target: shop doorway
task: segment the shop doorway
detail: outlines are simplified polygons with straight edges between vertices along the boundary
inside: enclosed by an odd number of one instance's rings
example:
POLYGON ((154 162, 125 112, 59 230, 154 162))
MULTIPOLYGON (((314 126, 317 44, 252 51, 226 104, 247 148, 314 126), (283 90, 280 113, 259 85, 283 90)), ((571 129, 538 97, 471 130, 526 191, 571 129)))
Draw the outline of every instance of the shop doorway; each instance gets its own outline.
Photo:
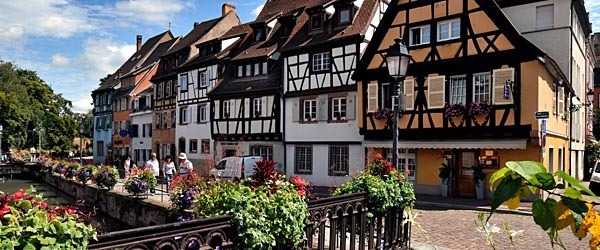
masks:
POLYGON ((473 179, 473 171, 472 167, 478 164, 479 151, 458 151, 455 163, 455 173, 457 173, 457 191, 456 195, 460 197, 474 198, 476 195, 475 191, 475 187, 473 179))

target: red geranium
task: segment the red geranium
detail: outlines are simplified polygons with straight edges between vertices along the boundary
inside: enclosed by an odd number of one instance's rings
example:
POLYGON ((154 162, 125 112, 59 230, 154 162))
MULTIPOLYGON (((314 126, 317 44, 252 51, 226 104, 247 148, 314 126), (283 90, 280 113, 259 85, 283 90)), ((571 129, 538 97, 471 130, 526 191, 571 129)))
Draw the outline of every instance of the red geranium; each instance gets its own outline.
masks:
POLYGON ((26 193, 23 189, 20 189, 17 193, 13 194, 13 198, 16 200, 21 200, 26 193))

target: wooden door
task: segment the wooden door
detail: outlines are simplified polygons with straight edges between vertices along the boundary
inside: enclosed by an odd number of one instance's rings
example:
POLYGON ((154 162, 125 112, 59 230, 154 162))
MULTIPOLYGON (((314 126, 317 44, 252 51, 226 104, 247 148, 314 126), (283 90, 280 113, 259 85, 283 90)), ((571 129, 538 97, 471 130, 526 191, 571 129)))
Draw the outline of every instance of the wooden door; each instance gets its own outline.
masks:
POLYGON ((473 172, 472 167, 477 163, 476 158, 477 156, 475 151, 463 151, 458 154, 458 165, 457 163, 458 171, 458 189, 457 195, 461 197, 475 197, 475 187, 473 179, 473 172))

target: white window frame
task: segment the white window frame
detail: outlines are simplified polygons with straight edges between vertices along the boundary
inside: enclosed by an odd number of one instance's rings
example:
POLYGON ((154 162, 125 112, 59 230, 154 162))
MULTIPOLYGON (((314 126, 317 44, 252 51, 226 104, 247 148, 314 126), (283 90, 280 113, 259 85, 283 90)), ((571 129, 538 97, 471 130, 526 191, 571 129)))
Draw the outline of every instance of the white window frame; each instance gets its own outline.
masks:
POLYGON ((262 115, 262 108, 263 110, 262 103, 262 98, 254 98, 252 102, 253 102, 253 112, 252 117, 261 117, 262 115))
POLYGON ((491 105, 491 97, 492 77, 492 73, 488 72, 473 74, 473 102, 479 103, 484 101, 491 105), (482 79, 487 82, 481 82, 482 79), (483 88, 483 90, 480 89, 483 88))
POLYGON ((206 77, 207 71, 200 71, 198 75, 199 88, 203 88, 208 86, 208 82, 206 77))
POLYGON ((181 124, 187 124, 189 123, 187 113, 188 115, 188 108, 186 107, 182 107, 184 108, 180 108, 181 124))
POLYGON ((324 52, 320 53, 317 53, 313 54, 312 59, 312 67, 313 71, 317 72, 322 71, 327 71, 331 69, 331 53, 329 52, 324 52))
POLYGON ((197 121, 198 123, 207 122, 207 105, 205 104, 199 104, 197 107, 197 121))
POLYGON ((334 97, 332 98, 331 99, 331 120, 335 120, 335 113, 338 112, 340 113, 340 120, 342 121, 346 120, 347 112, 347 98, 345 97, 334 97))
POLYGON ((260 156, 266 159, 273 159, 273 146, 268 146, 256 145, 250 147, 250 151, 253 156, 260 156))
POLYGON ((457 76, 451 76, 449 80, 449 102, 447 102, 451 105, 454 104, 461 103, 466 106, 466 88, 467 82, 466 75, 459 75, 457 76), (462 84, 460 86, 456 86, 457 82, 458 83, 462 84))
POLYGON ((409 35, 410 41, 410 46, 414 46, 428 44, 431 42, 431 27, 428 25, 423 25, 425 26, 420 26, 411 28, 410 31, 409 35), (417 44, 413 36, 414 32, 413 31, 415 30, 419 30, 419 41, 417 44), (424 30, 428 30, 427 35, 424 35, 424 30), (425 37, 427 41, 423 41, 425 37))
POLYGON ((260 75, 260 63, 254 63, 254 69, 253 76, 257 76, 260 75))
POLYGON ((190 139, 189 142, 189 153, 198 153, 198 140, 196 139, 190 139), (195 142, 195 147, 193 147, 193 145, 195 142))
POLYGON ((239 78, 243 77, 243 70, 244 66, 242 65, 238 65, 237 70, 237 77, 239 78))
POLYGON ((262 75, 267 75, 268 73, 268 64, 267 62, 263 62, 262 65, 262 75))
POLYGON ((339 24, 348 24, 352 22, 352 17, 351 8, 345 7, 347 8, 344 8, 340 9, 339 14, 339 19, 338 17, 339 24), (345 20, 343 19, 344 15, 344 13, 347 13, 347 20, 345 20))
POLYGON ((315 99, 305 99, 307 100, 303 100, 303 104, 302 119, 305 122, 309 122, 309 119, 307 119, 307 114, 310 118, 310 122, 313 122, 317 120, 317 100, 315 99))
POLYGON ((417 160, 416 153, 416 149, 410 149, 400 148, 398 153, 398 165, 399 171, 406 171, 406 167, 408 166, 408 170, 410 171, 410 175, 407 176, 408 180, 414 183, 416 178, 417 167, 416 158, 417 160))
POLYGON ((460 28, 461 22, 460 24, 460 19, 455 19, 451 20, 438 22, 437 26, 437 30, 438 32, 437 37, 438 41, 443 41, 460 38, 460 28), (442 31, 442 26, 444 25, 448 25, 448 29, 446 30, 445 34, 442 31), (456 29, 454 28, 454 24, 458 24, 458 26, 456 29), (453 34, 454 29, 455 30, 457 30, 457 34, 453 34), (442 34, 443 35, 447 35, 447 37, 446 38, 442 38, 442 34))
POLYGON ((294 174, 300 174, 311 175, 313 171, 313 146, 309 144, 299 144, 295 145, 294 152, 294 174))
POLYGON ((187 73, 183 73, 185 74, 180 74, 180 88, 181 92, 186 92, 188 89, 188 78, 187 73))
POLYGON ((252 75, 251 71, 252 69, 252 64, 248 64, 244 67, 246 67, 245 70, 246 70, 245 75, 247 77, 253 76, 252 75))

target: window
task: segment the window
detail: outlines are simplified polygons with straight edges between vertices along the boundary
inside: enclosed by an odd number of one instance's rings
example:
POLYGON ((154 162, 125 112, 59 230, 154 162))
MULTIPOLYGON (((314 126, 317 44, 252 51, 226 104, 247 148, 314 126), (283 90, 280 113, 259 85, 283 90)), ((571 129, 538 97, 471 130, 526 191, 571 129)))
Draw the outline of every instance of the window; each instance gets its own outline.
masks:
POLYGON ((187 91, 188 85, 188 81, 187 74, 181 74, 180 77, 180 86, 181 92, 183 92, 187 91))
POLYGON ((412 149, 398 149, 399 152, 398 157, 398 165, 400 170, 403 171, 409 170, 408 178, 409 180, 414 182, 415 181, 416 171, 416 150, 412 149))
POLYGON ((164 85, 166 85, 165 96, 171 96, 172 94, 172 90, 171 81, 170 81, 166 84, 164 85))
POLYGON ((245 77, 246 76, 251 76, 252 65, 251 64, 247 64, 246 67, 245 77))
POLYGON ((319 13, 320 14, 313 14, 311 17, 311 29, 313 30, 322 29, 323 27, 323 15, 319 13))
POLYGON ((255 63, 254 66, 254 74, 252 75, 257 76, 260 74, 260 65, 259 63, 255 63))
MULTIPOLYGON (((165 128, 169 128, 169 126, 167 125, 169 125, 168 121, 169 117, 168 112, 163 112, 162 119, 163 124, 162 127, 165 128)), ((171 123, 171 127, 173 127, 172 125, 171 123)))
POLYGON ((295 148, 295 155, 294 162, 295 170, 295 174, 312 174, 312 145, 296 145, 295 148))
MULTIPOLYGON (((176 111, 174 110, 172 111, 171 112, 171 127, 174 128, 176 127, 176 111)), ((165 116, 167 116, 167 113, 165 113, 165 116)))
POLYGON ((271 146, 251 146, 250 149, 252 156, 260 156, 264 158, 265 159, 273 159, 273 147, 271 146))
POLYGON ((205 104, 199 104, 197 108, 197 122, 206 122, 207 120, 207 105, 205 104))
POLYGON ((542 29, 553 28, 554 26, 554 9, 552 4, 549 5, 539 6, 536 7, 536 28, 538 29, 542 29))
POLYGON ((188 111, 187 107, 184 107, 180 108, 180 124, 187 124, 189 122, 188 119, 188 111))
POLYGON ((317 102, 316 99, 311 99, 307 100, 303 100, 303 121, 307 122, 316 121, 317 119, 317 113, 316 115, 317 109, 317 105, 316 107, 317 102))
POLYGON ((460 36, 460 20, 450 20, 452 21, 447 21, 438 23, 438 41, 442 41, 452 39, 459 38, 460 36))
POLYGON ((454 77, 450 77, 450 100, 449 105, 460 103, 465 104, 466 102, 466 80, 465 76, 452 76, 454 77))
POLYGON ((186 153, 186 139, 182 137, 183 138, 179 138, 179 153, 186 153))
POLYGON ((195 139, 190 139, 189 143, 189 147, 190 153, 198 153, 198 141, 195 139))
POLYGON ((349 24, 351 21, 351 9, 349 8, 344 8, 339 10, 339 18, 338 22, 340 25, 349 24))
POLYGON ((223 101, 222 110, 222 117, 227 118, 229 118, 230 114, 231 106, 231 101, 229 100, 227 101, 223 101))
POLYGON ((392 105, 392 94, 393 90, 390 85, 390 83, 383 83, 381 84, 380 103, 380 107, 383 108, 393 108, 392 105))
POLYGON ((210 140, 208 139, 202 139, 201 142, 201 153, 204 154, 210 154, 210 140))
POLYGON ((490 104, 491 98, 491 74, 489 73, 483 73, 479 74, 474 74, 473 79, 473 102, 477 103, 486 101, 489 105, 490 104))
POLYGON ((330 70, 330 52, 323 52, 325 53, 321 53, 313 54, 313 58, 312 65, 313 71, 323 71, 330 70))
POLYGON ((418 27, 412 28, 410 30, 410 44, 411 46, 425 44, 429 44, 430 42, 430 27, 428 26, 420 26, 422 27, 418 27))
POLYGON ((102 141, 97 141, 96 148, 96 155, 99 157, 103 157, 104 155, 104 142, 102 141))
POLYGON ((262 114, 262 98, 254 98, 253 101, 253 111, 254 117, 260 117, 262 114))
POLYGON ((241 66, 238 66, 237 71, 237 77, 239 78, 243 77, 243 66, 239 65, 241 66))
POLYGON ((263 62, 262 65, 262 73, 263 75, 267 75, 268 73, 268 64, 267 62, 263 62))
POLYGON ((331 113, 331 120, 346 120, 346 97, 337 97, 331 99, 331 108, 332 106, 331 113))
POLYGON ((329 172, 328 170, 330 176, 341 176, 349 174, 349 149, 348 145, 329 145, 329 150, 328 154, 329 162, 329 172))
POLYGON ((206 71, 201 71, 203 72, 199 72, 198 78, 199 86, 200 88, 207 87, 208 85, 208 83, 206 77, 206 71))
POLYGON ((158 129, 162 128, 161 127, 162 122, 161 119, 161 113, 157 113, 155 116, 155 120, 156 120, 155 124, 155 128, 158 129))

